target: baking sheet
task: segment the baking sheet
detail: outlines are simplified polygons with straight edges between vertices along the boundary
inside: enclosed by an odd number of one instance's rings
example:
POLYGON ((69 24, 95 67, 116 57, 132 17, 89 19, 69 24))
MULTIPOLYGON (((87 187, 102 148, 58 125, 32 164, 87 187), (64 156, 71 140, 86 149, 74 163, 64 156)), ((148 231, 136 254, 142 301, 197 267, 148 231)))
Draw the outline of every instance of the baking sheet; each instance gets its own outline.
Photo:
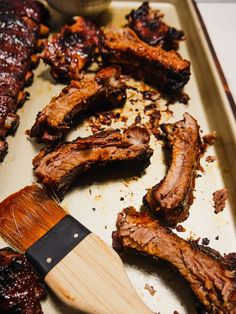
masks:
MULTIPOLYGON (((203 134, 217 130, 217 139, 215 145, 209 148, 202 160, 202 165, 205 170, 196 180, 195 193, 196 199, 190 209, 190 216, 182 225, 186 228, 186 232, 178 234, 182 237, 206 237, 210 239, 210 246, 218 250, 222 253, 234 251, 236 246, 235 225, 236 193, 235 189, 236 175, 236 125, 232 112, 228 103, 217 71, 199 22, 191 2, 187 0, 150 2, 151 6, 160 10, 165 13, 165 21, 169 24, 184 30, 187 36, 187 40, 180 44, 180 52, 183 57, 190 60, 192 64, 192 76, 184 91, 192 98, 187 106, 179 103, 169 106, 174 113, 172 117, 168 114, 163 114, 163 121, 172 122, 182 119, 182 114, 186 111, 193 115, 197 120, 201 127, 203 134), (229 193, 227 205, 223 212, 215 215, 212 201, 212 192, 227 186, 229 193), (207 164, 204 159, 209 155, 217 156, 217 161, 207 164), (218 235, 220 240, 215 240, 218 235)), ((68 193, 62 203, 63 207, 92 231, 96 233, 111 245, 111 234, 114 229, 117 213, 125 207, 132 205, 139 209, 142 203, 142 198, 147 188, 151 187, 162 179, 166 172, 161 143, 152 137, 151 144, 155 151, 154 155, 151 159, 151 163, 142 176, 129 178, 114 176, 112 170, 106 170, 102 177, 96 173, 93 182, 89 180, 77 180, 68 193)), ((35 72, 35 79, 33 85, 28 89, 31 97, 18 112, 21 120, 20 125, 14 137, 8 137, 9 152, 4 162, 0 166, 0 200, 21 188, 35 181, 32 171, 32 159, 42 146, 27 138, 24 131, 31 127, 35 119, 36 114, 48 103, 51 98, 59 93, 63 86, 54 82, 50 76, 49 69, 42 62, 35 72)), ((124 261, 129 277, 140 296, 153 311, 167 314, 176 311, 180 313, 194 313, 194 304, 190 289, 179 275, 164 264, 145 257, 126 257, 124 261), (146 283, 154 287, 157 292, 152 296, 144 287, 146 283)), ((106 24, 121 25, 125 23, 124 17, 133 8, 137 8, 142 2, 112 1, 110 8, 100 17, 99 24, 106 24)), ((141 111, 144 106, 142 96, 129 89, 128 94, 129 99, 123 110, 116 110, 129 117, 126 125, 131 125, 137 114, 136 109, 141 111), (139 100, 132 105, 134 98, 139 100)), ((45 313, 75 313, 58 301, 54 296, 50 296, 42 304, 45 313)), ((70 132, 67 139, 71 140, 79 136, 84 136, 92 134, 88 123, 84 122, 70 132)), ((60 15, 53 12, 52 17, 55 30, 65 22, 60 15)), ((0 241, 1 248, 6 245, 1 239, 0 241)), ((124 127, 123 122, 113 125, 124 127)), ((130 85, 139 83, 130 80, 130 85)), ((159 100, 162 108, 165 102, 159 100)))

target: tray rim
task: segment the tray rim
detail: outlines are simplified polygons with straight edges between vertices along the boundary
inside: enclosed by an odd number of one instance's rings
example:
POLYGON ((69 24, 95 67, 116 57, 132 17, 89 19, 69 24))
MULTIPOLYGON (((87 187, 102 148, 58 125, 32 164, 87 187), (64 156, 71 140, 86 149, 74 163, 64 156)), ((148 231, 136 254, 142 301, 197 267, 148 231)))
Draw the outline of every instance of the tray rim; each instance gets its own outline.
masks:
POLYGON ((192 4, 201 26, 210 51, 216 67, 219 76, 222 84, 230 106, 235 120, 236 122, 236 103, 234 99, 223 70, 219 60, 218 58, 214 47, 205 23, 203 19, 199 9, 197 5, 196 0, 191 0, 192 4))

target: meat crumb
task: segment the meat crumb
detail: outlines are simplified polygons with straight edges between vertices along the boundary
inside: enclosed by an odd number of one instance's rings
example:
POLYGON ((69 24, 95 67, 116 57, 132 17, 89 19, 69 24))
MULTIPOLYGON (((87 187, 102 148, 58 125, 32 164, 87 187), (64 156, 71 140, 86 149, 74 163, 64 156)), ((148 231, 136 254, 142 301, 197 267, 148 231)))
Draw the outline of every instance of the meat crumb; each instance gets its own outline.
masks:
POLYGON ((204 143, 210 146, 214 144, 216 137, 216 131, 211 132, 213 133, 209 133, 203 136, 202 138, 204 143))
POLYGON ((146 126, 147 126, 147 127, 153 134, 156 138, 157 138, 160 132, 159 129, 159 123, 161 116, 161 114, 159 110, 154 110, 150 116, 149 121, 146 126))
POLYGON ((155 103, 151 103, 151 104, 145 106, 144 109, 144 114, 149 115, 150 115, 150 110, 152 114, 152 110, 156 109, 157 105, 155 103))
POLYGON ((197 245, 195 246, 199 245, 200 237, 196 239, 194 239, 190 236, 188 240, 192 245, 197 245))
POLYGON ((179 232, 185 232, 186 230, 183 226, 179 224, 179 225, 176 226, 176 230, 179 232))
POLYGON ((188 102, 190 99, 189 95, 185 93, 183 93, 179 95, 178 100, 179 102, 184 104, 188 104, 188 102))
POLYGON ((103 128, 103 126, 111 126, 112 122, 115 122, 120 121, 125 122, 127 121, 127 117, 125 116, 121 116, 120 112, 116 113, 112 111, 105 111, 103 112, 97 113, 92 117, 89 120, 89 125, 93 133, 95 133, 102 130, 103 128))
POLYGON ((120 118, 120 113, 115 113, 115 118, 118 119, 120 118))
POLYGON ((144 91, 142 92, 143 96, 143 99, 146 100, 156 101, 157 100, 161 97, 160 96, 157 92, 153 91, 144 91))
POLYGON ((166 108, 165 113, 170 117, 172 117, 174 115, 173 111, 169 109, 169 106, 167 106, 167 110, 166 108))
POLYGON ((216 191, 213 194, 213 198, 214 206, 215 210, 214 213, 217 214, 222 211, 225 207, 226 206, 226 202, 228 194, 228 192, 226 188, 223 188, 223 189, 216 191))
POLYGON ((120 201, 124 201, 124 197, 120 197, 120 201))
POLYGON ((145 283, 144 289, 147 290, 153 297, 155 295, 156 291, 153 286, 148 285, 150 284, 145 283))
POLYGON ((206 158, 206 162, 210 163, 215 161, 216 159, 216 157, 214 156, 207 156, 206 158))
POLYGON ((219 240, 219 236, 217 236, 216 235, 215 240, 219 240))
POLYGON ((207 245, 205 246, 209 245, 210 241, 208 238, 203 238, 201 242, 202 244, 203 245, 207 245))
POLYGON ((100 200, 102 196, 102 195, 99 194, 95 196, 95 200, 100 200))
POLYGON ((175 310, 173 313, 174 314, 179 314, 179 312, 175 310))
POLYGON ((135 124, 140 124, 141 122, 141 117, 139 113, 135 118, 135 124))

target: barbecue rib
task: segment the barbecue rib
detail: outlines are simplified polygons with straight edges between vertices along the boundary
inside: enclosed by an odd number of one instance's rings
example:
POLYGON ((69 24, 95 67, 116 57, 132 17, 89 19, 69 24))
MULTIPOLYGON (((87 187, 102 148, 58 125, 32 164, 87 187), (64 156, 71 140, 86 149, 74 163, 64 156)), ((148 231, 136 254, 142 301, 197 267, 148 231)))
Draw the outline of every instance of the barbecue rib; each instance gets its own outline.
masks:
POLYGON ((63 89, 59 96, 52 98, 51 102, 42 110, 44 111, 38 113, 35 124, 28 133, 31 137, 36 137, 38 141, 49 142, 54 142, 59 140, 68 131, 76 117, 88 111, 102 108, 109 103, 113 106, 120 106, 124 104, 126 99, 126 88, 120 79, 120 68, 116 66, 112 67, 108 67, 99 71, 95 76, 89 75, 85 76, 81 81, 72 81, 71 85, 68 86, 63 89))
POLYGON ((189 213, 188 209, 193 202, 193 191, 195 183, 196 171, 199 165, 199 161, 202 151, 202 145, 199 133, 199 127, 195 119, 187 113, 184 114, 184 119, 179 121, 174 124, 166 124, 162 125, 162 129, 166 135, 168 143, 172 150, 172 161, 167 174, 161 182, 148 191, 144 199, 151 209, 156 210, 166 222, 172 225, 176 225, 177 223, 187 219, 189 213))
POLYGON ((22 105, 26 98, 26 93, 22 91, 24 87, 31 84, 33 77, 32 68, 36 66, 37 58, 33 53, 37 47, 37 41, 40 36, 46 36, 48 32, 48 28, 40 24, 46 14, 43 5, 35 1, 27 0, 14 0, 10 1, 4 0, 0 0, 0 161, 3 160, 7 152, 8 146, 5 139, 8 134, 15 131, 19 123, 19 116, 15 113, 18 106, 22 105))
POLYGON ((180 39, 183 40, 184 36, 183 31, 170 27, 162 21, 163 14, 158 10, 152 10, 149 6, 149 2, 144 2, 137 10, 133 10, 125 17, 128 21, 128 26, 133 29, 140 39, 152 46, 161 45, 161 47, 167 51, 173 49, 178 49, 180 39))
POLYGON ((39 278, 36 272, 26 259, 25 255, 15 252, 10 248, 0 249, 0 313, 11 313, 34 314, 39 314, 43 313, 40 304, 40 300, 46 297, 46 293, 45 286, 39 278))
POLYGON ((89 21, 81 17, 77 17, 76 22, 70 26, 66 25, 61 29, 60 33, 53 35, 52 40, 46 43, 42 56, 45 63, 51 66, 51 74, 56 80, 64 82, 70 81, 71 79, 77 80, 81 71, 85 65, 89 63, 99 51, 100 39, 101 35, 99 30, 89 21))
POLYGON ((171 96, 177 95, 188 81, 190 77, 190 63, 182 58, 176 51, 165 51, 160 46, 154 47, 150 46, 139 39, 132 29, 128 28, 116 29, 109 28, 109 29, 104 30, 104 35, 102 53, 104 61, 109 63, 122 65, 123 71, 145 81, 158 88, 163 92, 171 96))
POLYGON ((205 313, 226 313, 231 314, 235 313, 236 305, 236 292, 235 261, 230 264, 230 259, 224 258, 216 251, 182 239, 175 234, 169 229, 160 225, 158 221, 154 221, 146 214, 137 212, 132 207, 126 209, 118 215, 117 224, 117 231, 113 233, 113 246, 116 250, 127 249, 134 249, 140 252, 160 258, 172 264, 189 283, 193 291, 199 300, 207 310, 205 313))
POLYGON ((61 200, 74 178, 94 166, 103 166, 107 164, 111 164, 116 162, 125 163, 129 163, 132 167, 138 164, 140 168, 146 167, 153 152, 149 145, 149 135, 146 129, 136 126, 131 126, 122 133, 118 130, 109 130, 97 133, 86 138, 78 138, 71 142, 59 145, 53 149, 42 149, 33 161, 34 173, 43 186, 58 196, 61 200))

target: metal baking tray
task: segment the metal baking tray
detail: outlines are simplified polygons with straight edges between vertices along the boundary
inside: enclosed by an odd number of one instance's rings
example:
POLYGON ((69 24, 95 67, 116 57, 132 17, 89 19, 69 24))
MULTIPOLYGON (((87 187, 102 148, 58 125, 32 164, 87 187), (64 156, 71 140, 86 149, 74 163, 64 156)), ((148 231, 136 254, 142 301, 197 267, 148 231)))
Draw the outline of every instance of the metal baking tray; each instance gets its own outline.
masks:
MULTIPOLYGON (((206 237, 210 239, 210 246, 223 253, 235 250, 236 244, 235 229, 236 197, 235 189, 236 179, 236 126, 234 114, 235 108, 231 97, 231 107, 227 98, 222 81, 204 30, 194 4, 191 0, 170 0, 166 1, 154 1, 150 3, 153 8, 160 9, 165 15, 164 19, 167 23, 185 31, 187 39, 180 46, 180 52, 183 57, 191 61, 191 78, 184 91, 192 98, 187 106, 179 103, 170 106, 174 116, 163 114, 163 121, 170 122, 182 119, 182 114, 186 111, 193 115, 200 125, 203 134, 215 130, 217 134, 217 139, 214 146, 210 147, 201 162, 205 172, 196 180, 194 204, 190 207, 190 216, 182 225, 186 228, 186 232, 179 233, 180 237, 189 238, 206 237), (212 192, 227 186, 229 194, 226 208, 219 214, 215 215, 212 200, 212 192), (218 160, 209 164, 204 161, 207 155, 215 155, 218 160)), ((64 199, 61 205, 71 214, 111 245, 111 234, 115 227, 117 213, 127 206, 133 205, 139 210, 142 203, 142 198, 147 188, 151 187, 162 179, 166 171, 161 143, 152 137, 152 147, 156 150, 151 163, 141 177, 123 178, 106 171, 103 176, 95 176, 93 182, 77 180, 64 199)), ((27 138, 24 131, 31 127, 39 110, 45 106, 53 96, 57 95, 63 86, 54 82, 50 76, 49 69, 42 62, 35 72, 35 79, 33 85, 29 88, 30 98, 18 112, 20 116, 20 125, 14 137, 8 138, 9 146, 9 152, 4 161, 0 166, 0 200, 21 188, 35 181, 32 171, 32 159, 42 146, 27 138)), ((176 311, 180 313, 195 313, 191 290, 181 277, 167 265, 142 256, 137 257, 125 257, 124 262, 128 275, 139 295, 153 311, 167 314, 176 311), (155 288, 156 292, 153 297, 144 287, 146 283, 155 288)), ((108 10, 101 15, 98 22, 102 25, 112 24, 122 26, 125 22, 125 15, 133 8, 137 8, 142 2, 113 1, 108 10)), ((132 123, 137 113, 135 109, 140 109, 144 106, 142 98, 132 90, 128 90, 128 98, 139 98, 137 102, 132 105, 129 99, 120 113, 128 116, 127 126, 132 123)), ((45 313, 75 313, 59 302, 51 293, 48 298, 42 304, 45 313)), ((89 135, 91 131, 86 121, 70 132, 68 139, 89 135)), ((52 11, 52 24, 57 31, 65 22, 62 16, 52 11)), ((4 242, 0 239, 0 246, 6 246, 4 242)), ((143 86, 138 83, 130 82, 132 84, 143 86)), ((119 123, 114 126, 125 126, 119 123)))

